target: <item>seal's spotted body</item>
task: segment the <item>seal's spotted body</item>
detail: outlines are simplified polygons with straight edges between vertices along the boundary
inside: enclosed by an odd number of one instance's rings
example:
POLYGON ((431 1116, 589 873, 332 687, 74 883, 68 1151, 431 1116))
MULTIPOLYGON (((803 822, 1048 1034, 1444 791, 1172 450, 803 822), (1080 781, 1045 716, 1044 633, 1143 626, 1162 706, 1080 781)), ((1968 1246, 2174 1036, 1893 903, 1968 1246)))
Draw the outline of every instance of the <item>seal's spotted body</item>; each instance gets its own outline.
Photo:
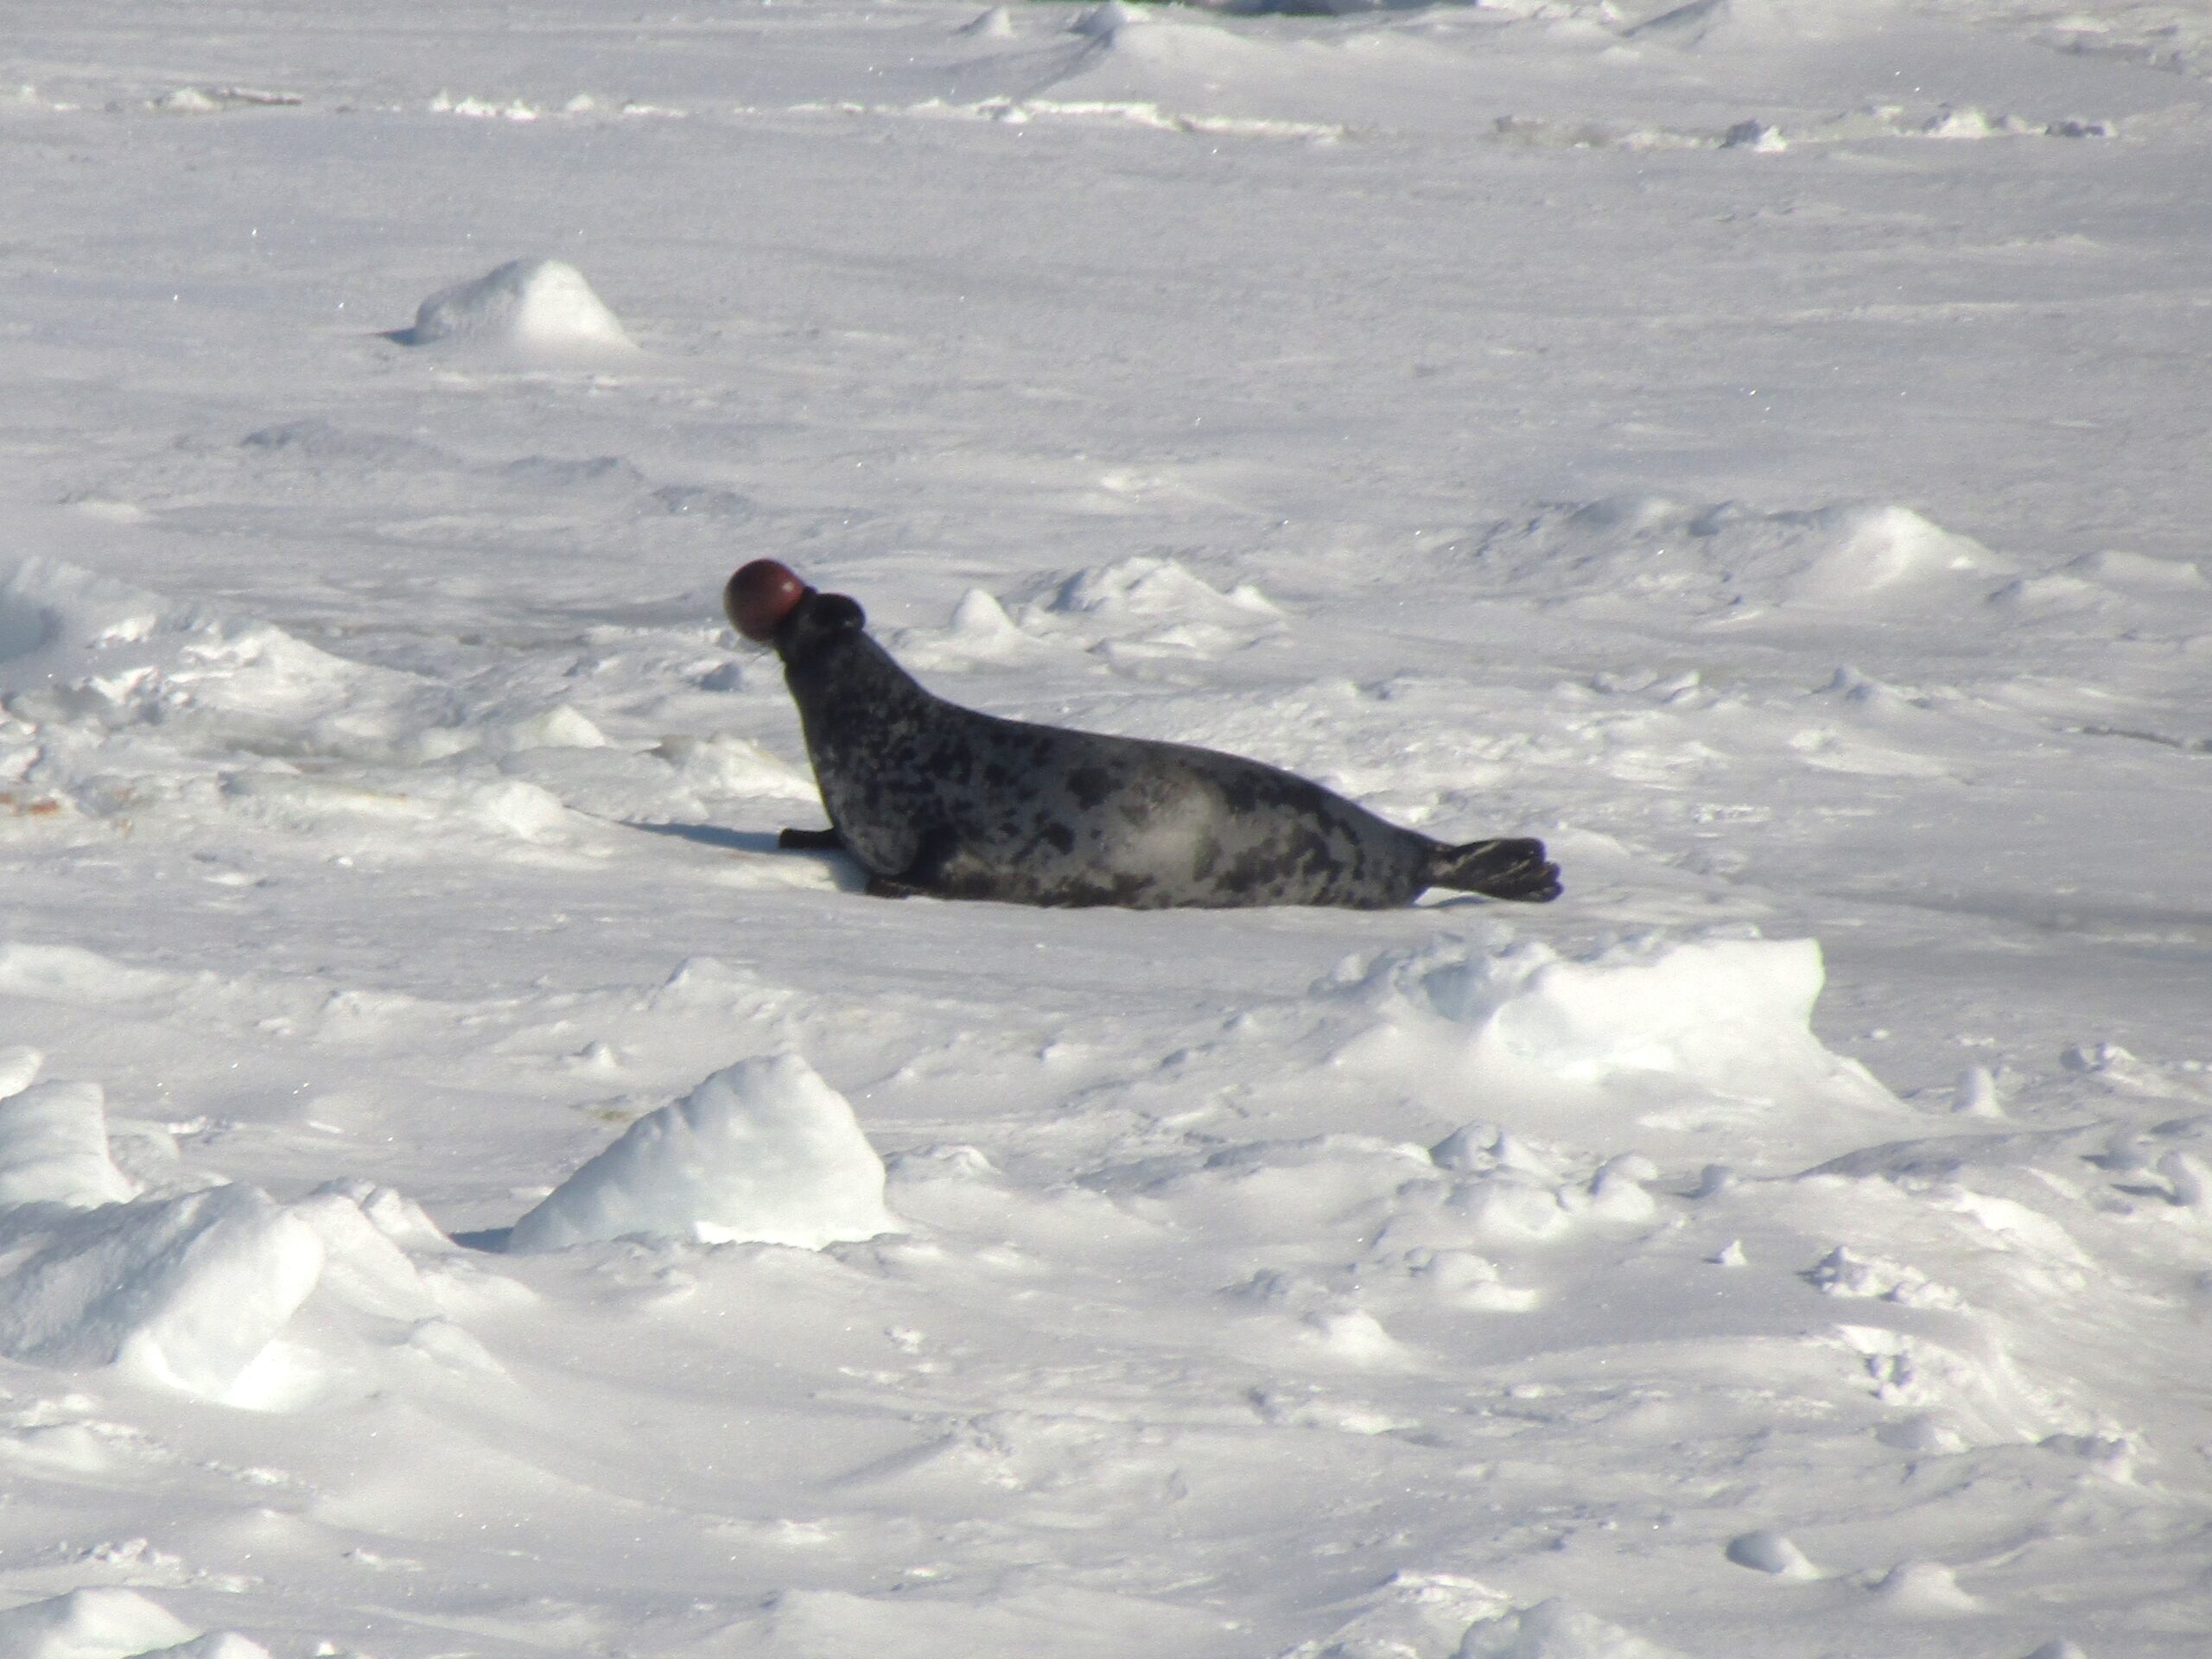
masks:
POLYGON ((1557 873, 1535 840, 1485 841, 1453 848, 1390 823, 1300 777, 1254 761, 1193 747, 1039 726, 969 710, 929 694, 866 634, 861 607, 844 595, 817 594, 772 561, 757 561, 732 577, 725 604, 741 632, 773 644, 783 661, 833 831, 786 833, 786 845, 842 845, 872 875, 871 891, 1065 906, 1109 905, 1138 908, 1313 904, 1378 909, 1406 904, 1429 886, 1451 886, 1504 898, 1541 900, 1557 896, 1557 873))

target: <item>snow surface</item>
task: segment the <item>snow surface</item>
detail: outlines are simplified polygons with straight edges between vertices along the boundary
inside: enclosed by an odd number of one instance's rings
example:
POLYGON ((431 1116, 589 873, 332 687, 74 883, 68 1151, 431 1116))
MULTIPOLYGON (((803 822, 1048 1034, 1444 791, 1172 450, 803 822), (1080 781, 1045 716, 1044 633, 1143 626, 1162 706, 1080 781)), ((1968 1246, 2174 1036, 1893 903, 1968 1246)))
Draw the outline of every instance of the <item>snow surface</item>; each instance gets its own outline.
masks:
POLYGON ((0 491, 0 1659, 489 1655, 1440 1659, 2193 1657, 2212 1645, 2212 506, 2202 366, 2212 355, 2212 11, 2161 0, 1613 0, 1340 9, 734 0, 677 14, 545 5, 30 3, 0 38, 7 404, 0 491), (1437 836, 1544 835, 1568 894, 1541 910, 1442 898, 1395 914, 1064 913, 868 899, 840 861, 773 847, 820 811, 780 676, 721 626, 721 582, 762 554, 863 601, 879 635, 937 690, 997 712, 1227 747, 1299 769, 1437 836))

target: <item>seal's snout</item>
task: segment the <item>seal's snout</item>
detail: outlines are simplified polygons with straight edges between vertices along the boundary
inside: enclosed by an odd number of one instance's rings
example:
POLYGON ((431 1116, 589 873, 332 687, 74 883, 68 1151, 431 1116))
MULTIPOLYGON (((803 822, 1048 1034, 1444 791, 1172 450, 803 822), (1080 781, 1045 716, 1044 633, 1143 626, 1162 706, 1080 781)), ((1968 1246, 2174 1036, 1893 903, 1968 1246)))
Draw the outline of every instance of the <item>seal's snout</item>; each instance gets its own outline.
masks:
POLYGON ((758 559, 741 566, 729 580, 723 593, 724 609, 733 626, 745 638, 757 643, 770 642, 782 621, 810 591, 788 567, 771 559, 758 559))

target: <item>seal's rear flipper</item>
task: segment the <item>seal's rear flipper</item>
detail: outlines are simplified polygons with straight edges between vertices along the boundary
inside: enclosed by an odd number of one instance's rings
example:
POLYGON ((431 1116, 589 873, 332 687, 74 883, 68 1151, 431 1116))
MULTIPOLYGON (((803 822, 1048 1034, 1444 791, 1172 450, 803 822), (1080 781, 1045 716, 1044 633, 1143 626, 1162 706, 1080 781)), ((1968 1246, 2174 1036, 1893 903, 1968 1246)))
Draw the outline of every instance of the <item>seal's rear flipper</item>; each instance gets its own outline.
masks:
POLYGON ((1557 866, 1548 860, 1542 842, 1531 838, 1507 838, 1480 841, 1439 849, 1432 869, 1429 885, 1478 893, 1495 899, 1530 902, 1547 902, 1557 898, 1562 891, 1557 866))

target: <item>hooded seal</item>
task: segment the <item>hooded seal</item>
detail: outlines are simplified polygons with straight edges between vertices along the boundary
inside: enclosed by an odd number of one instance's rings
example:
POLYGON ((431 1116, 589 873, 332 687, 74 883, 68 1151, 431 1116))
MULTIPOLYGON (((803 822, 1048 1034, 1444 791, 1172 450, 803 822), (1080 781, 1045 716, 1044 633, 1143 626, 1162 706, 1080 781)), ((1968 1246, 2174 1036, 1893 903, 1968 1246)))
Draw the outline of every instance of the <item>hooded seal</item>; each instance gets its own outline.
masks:
POLYGON ((1561 892, 1556 868, 1534 838, 1486 839, 1452 846, 1393 824, 1306 779, 1259 762, 1196 747, 1040 726, 969 710, 927 692, 866 633, 863 609, 849 597, 813 590, 781 563, 763 558, 740 568, 725 588, 725 612, 745 639, 773 645, 782 661, 831 829, 784 831, 782 846, 846 850, 870 875, 868 892, 882 896, 928 895, 1058 906, 1195 907, 1306 905, 1375 909, 1403 906, 1433 886, 1521 901, 1549 901, 1561 892))

